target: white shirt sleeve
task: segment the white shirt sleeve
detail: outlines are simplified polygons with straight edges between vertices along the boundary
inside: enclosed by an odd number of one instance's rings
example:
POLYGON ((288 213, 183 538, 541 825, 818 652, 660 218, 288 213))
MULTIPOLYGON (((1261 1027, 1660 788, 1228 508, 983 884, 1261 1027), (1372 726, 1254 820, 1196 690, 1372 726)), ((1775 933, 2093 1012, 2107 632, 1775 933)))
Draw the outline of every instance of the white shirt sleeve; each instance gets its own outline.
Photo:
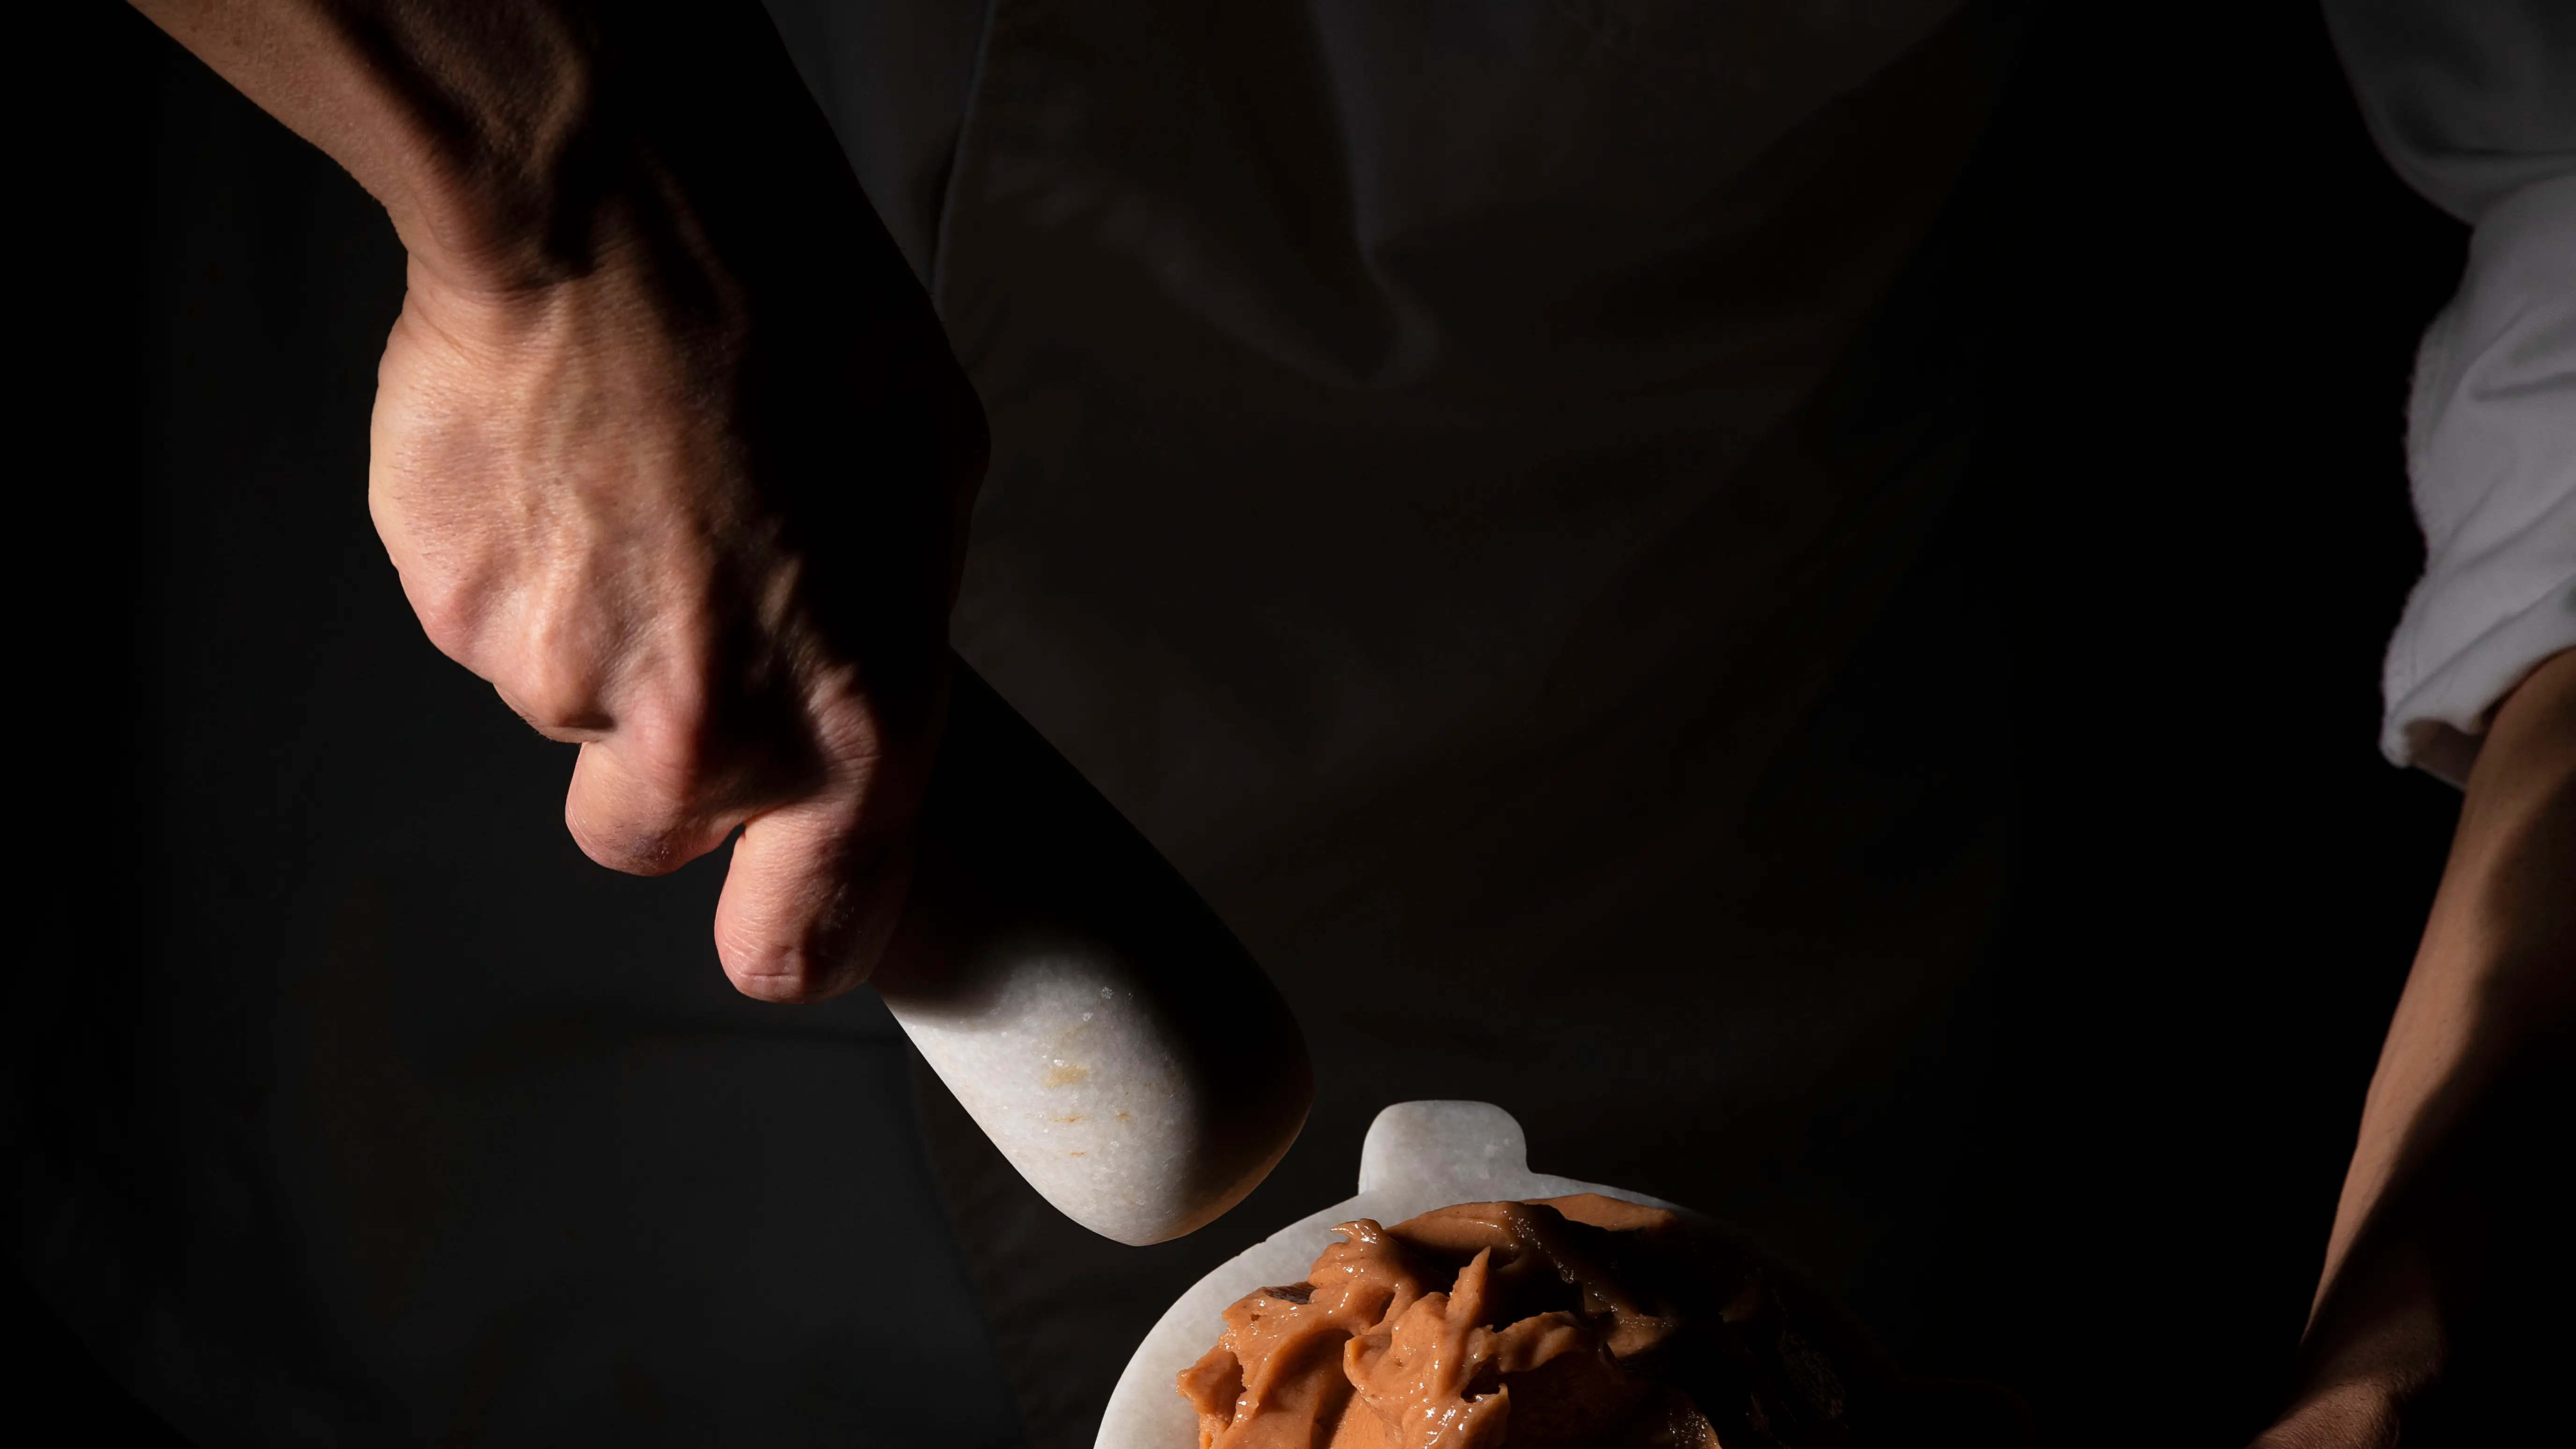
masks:
POLYGON ((2427 543, 2427 564, 2388 648, 2382 751, 2458 783, 2464 780, 2493 707, 2543 659, 2576 645, 2576 4, 2565 0, 2326 0, 2327 20, 2372 134, 2394 168, 2415 190, 2475 228, 2460 290, 2429 328, 2420 348, 2411 396, 2407 451, 2415 506, 2427 543))

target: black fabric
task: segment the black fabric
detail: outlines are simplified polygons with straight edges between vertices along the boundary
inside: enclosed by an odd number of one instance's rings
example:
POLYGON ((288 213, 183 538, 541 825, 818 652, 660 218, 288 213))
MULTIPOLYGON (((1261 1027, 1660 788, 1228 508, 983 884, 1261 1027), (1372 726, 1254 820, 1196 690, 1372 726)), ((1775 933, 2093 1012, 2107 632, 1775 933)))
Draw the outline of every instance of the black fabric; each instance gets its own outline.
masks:
MULTIPOLYGON (((1508 210, 1388 241, 1383 206, 1339 202, 1319 167, 1371 200, 1382 133, 1342 128, 1332 152, 1261 147, 1243 36, 1151 24, 1146 6, 1000 8, 990 52, 951 195, 939 299, 996 420, 997 464, 980 522, 960 647, 1185 866, 1281 979, 1318 1045, 1318 1115, 1272 1183, 1202 1238, 1137 1253, 1085 1242, 1036 1205, 952 1114, 938 1149, 1037 1440, 1078 1446, 1132 1339, 1190 1277, 1249 1237, 1347 1194, 1359 1133, 1378 1105, 1412 1096, 1490 1096, 1525 1117, 1539 1166, 1685 1199, 1738 1221, 1848 1297, 1910 1367, 2019 1386, 2054 1442, 2242 1442, 2281 1393, 2375 1042, 2430 894, 2452 797, 2374 758, 2374 655, 2415 563, 2395 433, 2410 340, 2457 271, 2457 235, 2401 192, 2368 149, 2314 21, 2191 15, 2150 31, 2058 16, 1924 241, 1831 370, 1749 458, 1705 448, 1703 510, 1659 517, 1595 634, 1554 645, 1568 693, 1636 686, 1567 752, 1498 750, 1488 711, 1354 798, 1342 780, 1285 788, 1342 721, 1298 676, 1300 647, 1400 679, 1424 636, 1457 644, 1467 672, 1529 646, 1524 616, 1403 633, 1408 569, 1484 584, 1452 559, 1344 543, 1416 507, 1471 533, 1462 555, 1519 526, 1512 487, 1549 469, 1677 470, 1650 408, 1610 422, 1645 322, 1571 286, 1534 305, 1503 282, 1555 283, 1581 227, 1535 205, 1517 253, 1508 210), (1171 517, 1306 491, 1334 499, 1190 553, 1171 517), (1264 250, 1261 212, 1320 195, 1324 240, 1264 250), (1380 653, 1327 651, 1335 606, 1380 653), (1207 172, 1260 180, 1181 205, 1207 172), (1135 175, 1103 158, 1164 136, 1135 175), (1427 314, 1364 304, 1410 287, 1427 314), (1211 302, 1210 271, 1253 293, 1211 302), (1252 148, 1269 170, 1209 160, 1252 148)), ((1243 27, 1279 41, 1258 116, 1402 89, 1372 64, 1258 7, 1243 27)), ((1841 146, 1886 141, 1889 111, 1837 102, 1841 146)), ((1975 117, 1933 85, 1920 131, 1975 117)), ((1461 159, 1468 194, 1508 164, 1461 159)), ((1938 134, 1905 134, 1915 164, 1941 155, 1938 134)))
POLYGON ((2026 5, 1890 6, 1856 26, 1804 25, 1800 6, 1641 5, 1608 19, 1542 8, 1262 3, 1212 16, 1148 0, 1069 7, 1005 2, 995 8, 951 186, 935 297, 994 423, 995 451, 955 626, 959 648, 1185 870, 1281 983, 1315 1048, 1319 1097, 1305 1136, 1236 1230, 1119 1262, 1086 1252, 1034 1207, 965 1232, 1042 1441, 1077 1443, 1146 1312, 1252 1232, 1346 1196, 1365 1125, 1388 1102, 1431 1096, 1495 1100, 1523 1119, 1538 1167, 1682 1200, 1741 1225, 1845 1294, 1910 1363, 1953 1354, 2001 1251, 2011 1192, 2002 1015, 2026 836, 2026 540, 2011 441, 1998 432, 2021 178, 1994 108, 2019 60, 2026 5))
MULTIPOLYGON (((116 1379, 202 1442, 1004 1442, 1016 1430, 908 1124, 901 1048, 865 999, 789 1014, 730 999, 705 946, 713 873, 629 883, 582 864, 555 819, 565 762, 419 641, 363 517, 364 418, 374 351, 399 292, 389 236, 352 187, 121 10, 54 20, 74 103, 39 120, 46 375, 17 550, 21 709, 39 725, 28 935, 8 1024, 11 1259, 116 1379), (856 1309, 892 1295, 934 1317, 949 1349, 924 1362, 883 1355, 856 1309), (923 1420, 934 1388, 983 1418, 923 1420), (870 1231, 907 1249, 884 1261, 854 1251, 870 1231)), ((1915 1369, 1997 1378, 2031 1400, 2050 1443, 2239 1445, 2269 1410, 2298 1331, 2371 1058, 2438 867, 2453 796, 2374 757, 2376 652, 2416 561, 2396 438, 2411 339, 2457 274, 2458 232, 2400 190, 2368 149, 2312 15, 2208 6, 2145 24, 2057 15, 1947 229, 1880 330, 1930 358, 1878 377, 1853 353, 1830 400, 1999 370, 1988 413, 1880 535, 1896 545, 1844 636, 1745 800, 1775 846, 1726 879, 1733 909, 1814 930, 1768 1002, 1780 1024, 1675 1022, 1743 1040, 1862 1008, 1852 1047, 1807 1081, 1782 1080, 1704 1156, 1638 1185, 1735 1215, 1848 1296, 1915 1369), (1957 325, 1963 373, 1937 366, 1957 325)), ((1078 1447, 1127 1345, 1196 1266, 1347 1190, 1357 1128, 1383 1099, 1485 1091, 1525 1114, 1542 1168, 1613 1178, 1679 1127, 1603 1096, 1513 1100, 1510 1087, 1353 1055, 1345 1032, 1320 1055, 1344 1086, 1275 1181, 1198 1238, 1144 1252, 1068 1239, 950 1125, 932 1136, 1037 1444, 1078 1447)), ((777 7, 906 255, 933 273, 968 9, 777 7)), ((112 1421, 57 1353, 17 1358, 22 1410, 112 1421)), ((1816 404, 1816 447, 1864 450, 1890 437, 1816 404)), ((1585 982, 1516 982, 1545 1011, 1585 982)))
POLYGON ((2052 1444, 2241 1446, 2279 1409, 2371 1072, 2438 881, 2460 797, 2430 775, 2389 768, 2377 752, 2380 659, 2423 554, 2407 499, 2402 427, 2416 341, 2460 278, 2467 232, 2401 186, 2371 145, 2313 9, 2196 6, 2141 18, 2065 5, 2030 71, 2027 122, 2034 165, 2030 281, 2015 393, 2032 421, 2037 555, 2037 827, 2025 963, 2014 993, 2019 1201, 1983 1360, 2031 1398, 2052 1444))
POLYGON ((809 90, 834 127, 870 200, 926 288, 932 281, 941 218, 984 30, 988 0, 910 0, 897 4, 851 3, 847 0, 763 0, 766 8, 809 90))
POLYGON ((1271 1181, 1214 1230, 1141 1253, 1091 1242, 1042 1206, 956 1113, 933 1113, 936 1148, 1038 1443, 1082 1445, 1132 1342, 1178 1292, 1254 1234, 1349 1195, 1365 1125, 1386 1103, 1428 1096, 1496 1100, 1524 1121, 1535 1167, 1684 1200, 1728 1219, 1830 1283, 1914 1365, 1962 1366, 2007 1234, 2013 1179, 2006 1031, 2028 814, 2029 531, 2019 460, 1996 415, 2019 159, 1999 144, 1964 179, 1931 235, 1804 407, 1705 498, 1664 522, 1566 652, 1571 691, 1617 697, 1615 721, 1503 784, 1488 771, 1419 783, 1291 871, 1202 880, 1289 992, 1318 1054, 1319 1100, 1305 1135, 1271 1181), (1618 672, 1658 660, 1662 675, 1621 692, 1618 672))

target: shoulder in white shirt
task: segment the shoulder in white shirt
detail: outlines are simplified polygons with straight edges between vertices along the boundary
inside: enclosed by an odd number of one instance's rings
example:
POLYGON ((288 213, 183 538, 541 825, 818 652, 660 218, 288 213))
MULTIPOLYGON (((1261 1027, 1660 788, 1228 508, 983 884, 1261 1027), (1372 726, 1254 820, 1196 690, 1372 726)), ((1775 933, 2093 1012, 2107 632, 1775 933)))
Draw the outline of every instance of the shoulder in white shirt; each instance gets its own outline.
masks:
POLYGON ((2326 0, 2328 22, 2374 138, 2397 172, 2418 192, 2475 228, 2459 292, 2426 331, 2413 381, 2407 448, 2415 506, 2427 541, 2427 563, 2387 651, 2382 749, 2393 760, 2462 782, 2494 706, 2545 658, 2576 645, 2576 7, 2559 0, 2326 0))

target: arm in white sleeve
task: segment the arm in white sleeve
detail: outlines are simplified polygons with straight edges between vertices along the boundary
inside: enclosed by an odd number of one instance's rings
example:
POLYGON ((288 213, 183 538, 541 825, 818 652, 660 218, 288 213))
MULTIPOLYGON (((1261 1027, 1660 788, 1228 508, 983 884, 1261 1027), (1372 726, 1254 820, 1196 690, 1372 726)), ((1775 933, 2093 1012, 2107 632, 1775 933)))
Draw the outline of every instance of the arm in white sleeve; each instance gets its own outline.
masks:
POLYGON ((2417 191, 2475 228, 2462 286, 2425 334, 2413 383, 2407 447, 2414 499, 2427 544, 2427 570, 2413 592, 2387 653, 2382 749, 2394 762, 2416 764, 2457 783, 2465 777, 2492 708, 2546 657, 2576 645, 2576 4, 2565 0, 2327 0, 2327 19, 2370 130, 2393 167, 2417 191))

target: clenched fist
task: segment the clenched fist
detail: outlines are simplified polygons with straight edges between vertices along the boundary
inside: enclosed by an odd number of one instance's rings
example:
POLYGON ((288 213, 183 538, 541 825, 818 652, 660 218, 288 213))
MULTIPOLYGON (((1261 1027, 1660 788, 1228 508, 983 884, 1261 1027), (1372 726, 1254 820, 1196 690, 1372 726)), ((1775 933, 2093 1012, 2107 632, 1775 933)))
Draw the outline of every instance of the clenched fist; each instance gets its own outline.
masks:
POLYGON ((945 622, 985 448, 981 413, 914 281, 755 4, 208 3, 153 0, 153 17, 279 117, 330 152, 386 205, 410 253, 408 296, 381 363, 368 487, 373 518, 428 636, 548 737, 580 743, 565 820, 586 853, 617 870, 659 874, 712 850, 740 829, 714 930, 725 969, 747 994, 785 1001, 822 996, 862 980, 896 921, 945 696, 945 622))

